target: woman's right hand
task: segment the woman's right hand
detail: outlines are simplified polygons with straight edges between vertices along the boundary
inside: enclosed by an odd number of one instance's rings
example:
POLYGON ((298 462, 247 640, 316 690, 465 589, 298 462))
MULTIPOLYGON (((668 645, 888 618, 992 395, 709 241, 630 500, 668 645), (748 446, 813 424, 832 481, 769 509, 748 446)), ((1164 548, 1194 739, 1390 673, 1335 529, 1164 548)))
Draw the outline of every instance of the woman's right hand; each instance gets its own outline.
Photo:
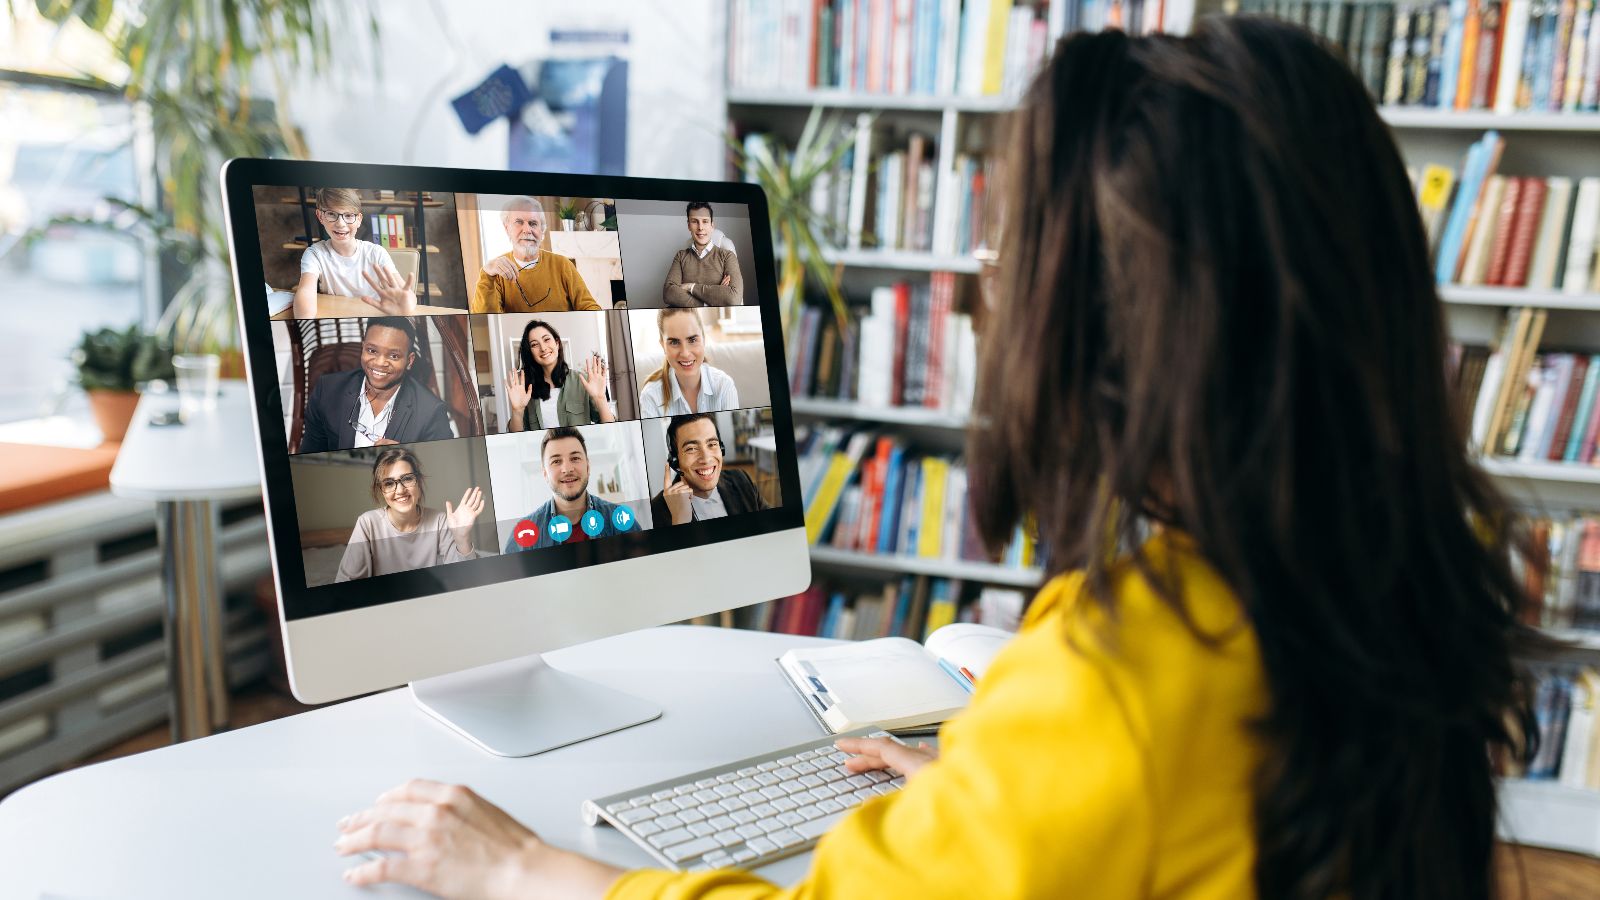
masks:
POLYGON ((514 416, 519 417, 531 402, 532 388, 525 378, 524 373, 520 370, 513 369, 508 375, 507 382, 508 403, 514 416))
POLYGON ((925 765, 937 759, 938 752, 924 741, 913 747, 885 738, 843 738, 834 743, 837 748, 853 756, 844 763, 847 770, 857 773, 883 769, 893 769, 909 778, 925 765))

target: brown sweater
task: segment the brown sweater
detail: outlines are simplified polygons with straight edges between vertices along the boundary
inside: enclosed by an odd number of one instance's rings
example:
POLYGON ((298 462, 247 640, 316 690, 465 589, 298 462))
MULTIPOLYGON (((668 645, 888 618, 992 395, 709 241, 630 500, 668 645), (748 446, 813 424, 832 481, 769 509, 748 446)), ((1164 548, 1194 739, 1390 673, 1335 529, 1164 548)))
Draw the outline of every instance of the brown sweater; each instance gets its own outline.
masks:
POLYGON ((736 254, 732 251, 714 246, 702 260, 693 248, 684 248, 677 253, 669 266, 663 297, 666 306, 685 307, 743 305, 743 285, 736 254), (731 280, 726 286, 721 283, 725 275, 731 280), (693 289, 685 290, 683 285, 693 283, 693 289))
POLYGON ((508 279, 481 270, 471 308, 472 313, 529 312, 550 312, 584 310, 598 311, 602 309, 589 292, 573 262, 566 257, 549 251, 542 251, 538 264, 520 271, 515 285, 508 279))

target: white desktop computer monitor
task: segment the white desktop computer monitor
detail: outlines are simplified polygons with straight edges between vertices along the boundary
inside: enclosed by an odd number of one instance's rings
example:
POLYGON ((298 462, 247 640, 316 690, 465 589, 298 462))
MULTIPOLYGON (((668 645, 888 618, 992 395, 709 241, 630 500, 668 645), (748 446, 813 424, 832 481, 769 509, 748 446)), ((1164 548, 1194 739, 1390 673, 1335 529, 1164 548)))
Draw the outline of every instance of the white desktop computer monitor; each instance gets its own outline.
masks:
POLYGON ((751 184, 244 159, 225 165, 222 184, 289 677, 297 698, 314 704, 409 683, 419 706, 493 753, 524 756, 658 717, 652 704, 550 668, 536 654, 620 633, 738 607, 804 590, 810 579, 765 195, 751 184))

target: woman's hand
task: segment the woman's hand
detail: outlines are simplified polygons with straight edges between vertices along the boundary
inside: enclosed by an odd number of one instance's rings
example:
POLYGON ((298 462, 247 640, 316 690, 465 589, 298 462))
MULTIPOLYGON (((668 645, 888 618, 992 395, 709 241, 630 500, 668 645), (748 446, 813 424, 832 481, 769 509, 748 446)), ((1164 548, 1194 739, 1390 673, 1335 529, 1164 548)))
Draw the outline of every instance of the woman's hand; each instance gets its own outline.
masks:
POLYGON ((664 469, 663 494, 673 525, 684 524, 692 519, 691 507, 692 489, 683 479, 674 480, 675 471, 668 464, 664 469))
POLYGON ((596 406, 604 406, 606 402, 605 394, 606 382, 605 378, 607 370, 606 364, 599 356, 591 354, 583 367, 576 372, 585 391, 596 406))
POLYGON ((514 419, 520 419, 523 412, 531 402, 532 387, 525 377, 523 371, 514 368, 508 375, 507 382, 507 399, 514 419))
POLYGON ((889 769, 895 770, 909 778, 924 766, 937 759, 937 751, 924 741, 914 748, 886 738, 844 738, 836 741, 835 747, 854 756, 843 764, 851 773, 860 773, 874 770, 889 769))
POLYGON ((344 872, 346 882, 361 886, 390 882, 403 883, 446 898, 506 898, 539 895, 601 897, 622 871, 552 847, 516 820, 466 787, 415 779, 382 794, 372 808, 351 815, 337 823, 342 836, 334 844, 340 856, 379 850, 393 855, 362 863, 344 872))
POLYGON ((364 278, 377 294, 376 300, 372 297, 360 297, 363 301, 388 315, 399 316, 408 316, 416 314, 417 300, 414 291, 416 284, 415 276, 411 275, 402 281, 397 271, 387 268, 379 267, 362 273, 364 278))
POLYGON ((471 528, 484 508, 484 503, 481 488, 474 486, 467 489, 462 496, 459 505, 453 508, 448 500, 445 501, 446 522, 451 531, 458 550, 465 555, 470 555, 473 551, 471 536, 471 528))

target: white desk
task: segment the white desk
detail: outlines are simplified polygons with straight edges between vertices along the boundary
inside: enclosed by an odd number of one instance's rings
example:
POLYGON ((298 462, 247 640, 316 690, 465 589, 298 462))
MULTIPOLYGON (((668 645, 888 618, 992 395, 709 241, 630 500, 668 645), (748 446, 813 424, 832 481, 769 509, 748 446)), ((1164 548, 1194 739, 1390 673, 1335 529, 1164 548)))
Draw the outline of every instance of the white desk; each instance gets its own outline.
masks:
MULTIPOLYGON (((0 897, 237 898, 417 896, 399 887, 370 892, 343 885, 339 874, 353 863, 332 850, 337 819, 369 805, 383 791, 413 776, 466 784, 554 843, 626 868, 652 865, 648 856, 609 827, 591 828, 580 823, 580 801, 823 736, 820 728, 779 674, 774 659, 788 649, 825 640, 712 628, 666 627, 628 634, 546 655, 557 667, 648 699, 665 711, 654 721, 530 758, 499 758, 482 753, 416 707, 404 689, 65 773, 24 788, 0 803, 0 897)), ((808 854, 776 862, 759 873, 783 884, 798 880, 810 862, 808 854)))
POLYGON ((177 392, 142 395, 108 481, 116 496, 157 501, 159 534, 163 552, 163 582, 173 734, 178 741, 204 736, 227 725, 227 695, 222 654, 221 592, 217 570, 215 502, 260 495, 259 464, 246 383, 224 381, 215 413, 181 425, 152 426, 152 416, 178 409, 177 392))

